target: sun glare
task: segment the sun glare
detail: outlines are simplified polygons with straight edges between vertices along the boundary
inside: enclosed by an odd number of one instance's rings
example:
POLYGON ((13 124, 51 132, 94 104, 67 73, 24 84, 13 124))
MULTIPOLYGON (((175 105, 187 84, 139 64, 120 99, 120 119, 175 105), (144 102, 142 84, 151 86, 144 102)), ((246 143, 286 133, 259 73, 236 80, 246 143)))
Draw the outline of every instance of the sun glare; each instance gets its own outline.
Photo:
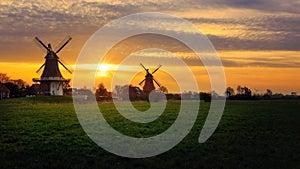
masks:
POLYGON ((109 64, 103 63, 99 65, 97 69, 97 75, 100 77, 104 77, 111 76, 113 74, 113 70, 114 72, 118 67, 118 65, 114 64, 109 64))
POLYGON ((103 77, 108 76, 108 72, 112 69, 110 65, 108 64, 102 64, 98 67, 97 74, 98 76, 103 77))

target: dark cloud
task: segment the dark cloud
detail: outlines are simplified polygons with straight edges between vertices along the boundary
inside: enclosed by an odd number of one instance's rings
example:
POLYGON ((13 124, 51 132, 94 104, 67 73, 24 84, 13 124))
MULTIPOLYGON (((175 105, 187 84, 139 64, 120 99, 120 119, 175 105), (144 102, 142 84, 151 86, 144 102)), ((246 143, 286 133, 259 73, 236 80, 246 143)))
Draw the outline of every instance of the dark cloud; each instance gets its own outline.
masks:
POLYGON ((282 40, 279 41, 270 39, 264 40, 249 40, 241 39, 237 37, 223 37, 211 35, 208 35, 209 40, 210 39, 217 50, 300 50, 299 41, 296 39, 299 39, 299 36, 294 36, 286 37, 282 40))
MULTIPOLYGON (((300 50, 300 17, 299 2, 289 0, 285 1, 275 0, 214 0, 208 1, 200 0, 159 1, 143 1, 117 2, 113 4, 105 2, 67 1, 42 1, 28 0, 23 2, 16 1, 0 2, 0 58, 3 62, 3 56, 13 55, 17 55, 17 51, 23 51, 26 53, 34 50, 35 46, 32 40, 35 35, 40 36, 49 41, 59 41, 67 34, 71 34, 75 40, 82 41, 76 43, 83 45, 84 41, 95 31, 101 26, 114 19, 131 13, 151 11, 170 12, 170 13, 179 11, 188 13, 191 9, 200 10, 212 9, 218 11, 225 9, 251 9, 263 13, 260 15, 250 16, 243 16, 228 18, 205 18, 205 16, 200 16, 188 19, 194 23, 204 23, 224 26, 224 29, 231 29, 232 25, 240 25, 243 27, 233 29, 240 29, 241 34, 233 35, 216 35, 212 34, 208 36, 215 46, 217 50, 300 50), (268 12, 268 15, 263 14, 268 12)), ((193 34, 187 34, 187 36, 193 36, 193 34)), ((23 60, 25 58, 17 58, 23 60)))
POLYGON ((214 35, 208 35, 218 49, 229 50, 240 50, 244 49, 249 50, 300 50, 300 17, 297 15, 266 15, 268 16, 250 17, 245 17, 237 19, 235 18, 213 19, 215 18, 194 18, 190 19, 193 23, 200 24, 212 24, 218 26, 221 32, 223 29, 227 29, 229 33, 231 29, 233 31, 239 30, 241 34, 233 35, 220 36, 214 35))
POLYGON ((219 8, 232 8, 247 9, 251 9, 266 12, 282 12, 296 14, 300 14, 300 5, 299 1, 287 0, 212 0, 208 1, 204 0, 199 0, 193 1, 195 0, 190 0, 186 3, 189 3, 196 8, 199 6, 203 7, 204 5, 208 7, 219 8))

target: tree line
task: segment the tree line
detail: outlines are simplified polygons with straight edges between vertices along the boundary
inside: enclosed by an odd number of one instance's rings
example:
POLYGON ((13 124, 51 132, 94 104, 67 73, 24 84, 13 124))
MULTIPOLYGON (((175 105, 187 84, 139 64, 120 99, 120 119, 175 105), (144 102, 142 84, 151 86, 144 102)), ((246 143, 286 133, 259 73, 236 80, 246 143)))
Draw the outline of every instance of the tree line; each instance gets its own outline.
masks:
POLYGON ((254 92, 249 88, 246 86, 241 87, 243 86, 238 85, 235 91, 232 87, 227 87, 225 92, 225 96, 230 100, 261 100, 280 99, 300 99, 300 95, 299 97, 296 92, 292 92, 289 94, 275 93, 270 89, 266 89, 264 93, 260 93, 254 92))
MULTIPOLYGON (((220 98, 225 97, 229 100, 248 100, 287 99, 300 99, 296 92, 292 92, 289 94, 273 93, 272 89, 268 89, 263 93, 252 92, 254 91, 246 86, 242 86, 238 85, 235 89, 231 87, 227 87, 224 94, 219 94, 213 91, 211 92, 195 92, 189 91, 181 93, 169 93, 167 87, 161 86, 154 94, 160 95, 160 93, 164 93, 168 100, 179 100, 183 99, 187 100, 191 100, 199 98, 202 100, 209 101, 213 98, 217 99, 220 98)), ((64 86, 64 90, 67 95, 77 94, 79 95, 96 96, 97 101, 109 101, 113 99, 128 99, 132 101, 147 100, 148 98, 139 87, 131 85, 116 85, 111 92, 107 90, 103 83, 99 83, 94 93, 90 90, 85 88, 79 89, 71 89, 70 86, 64 86)), ((24 80, 20 79, 12 79, 4 73, 0 73, 0 83, 6 86, 10 91, 10 97, 24 97, 27 95, 36 95, 37 93, 36 84, 31 85, 27 84, 24 80)))
MULTIPOLYGON (((165 94, 166 95, 166 99, 171 100, 193 100, 198 99, 210 102, 212 98, 217 99, 226 97, 227 100, 260 100, 283 99, 300 99, 296 92, 291 92, 291 94, 286 94, 286 95, 279 93, 273 93, 271 89, 266 89, 265 93, 261 93, 253 92, 250 88, 246 86, 242 86, 238 85, 235 89, 231 87, 227 87, 224 94, 219 94, 214 91, 210 92, 197 92, 189 91, 181 93, 168 93, 168 89, 166 87, 162 87, 157 90, 165 94)), ((108 91, 101 82, 96 91, 96 96, 97 100, 101 101, 115 99, 122 99, 120 100, 128 99, 132 101, 143 100, 147 100, 147 96, 143 95, 143 91, 138 87, 130 85, 126 85, 122 86, 118 85, 114 88, 113 92, 108 92, 108 91)))
POLYGON ((9 77, 4 73, 0 73, 0 83, 6 86, 10 91, 10 97, 24 97, 28 94, 30 90, 30 86, 23 80, 21 79, 12 79, 9 77))

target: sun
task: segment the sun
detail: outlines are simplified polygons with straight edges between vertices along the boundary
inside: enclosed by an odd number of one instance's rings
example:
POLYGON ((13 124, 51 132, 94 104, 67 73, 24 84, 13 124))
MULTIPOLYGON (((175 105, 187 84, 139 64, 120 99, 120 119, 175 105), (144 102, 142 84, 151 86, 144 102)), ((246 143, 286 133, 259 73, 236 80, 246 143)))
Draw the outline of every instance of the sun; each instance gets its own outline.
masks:
POLYGON ((116 69, 115 67, 117 66, 113 64, 109 64, 103 63, 101 64, 100 65, 97 70, 97 75, 101 77, 106 77, 110 75, 110 72, 116 69))
POLYGON ((102 64, 98 67, 97 74, 97 75, 101 77, 105 77, 109 75, 109 71, 112 69, 110 65, 108 64, 102 64))

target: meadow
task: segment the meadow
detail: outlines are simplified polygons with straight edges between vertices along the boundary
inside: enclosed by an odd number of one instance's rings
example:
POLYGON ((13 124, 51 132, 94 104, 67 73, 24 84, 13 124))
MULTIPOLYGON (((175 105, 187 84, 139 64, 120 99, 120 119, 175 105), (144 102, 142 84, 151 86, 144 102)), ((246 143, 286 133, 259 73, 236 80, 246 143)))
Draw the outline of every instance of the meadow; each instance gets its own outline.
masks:
MULTIPOLYGON (((0 168, 23 168, 27 169, 42 168, 141 168, 160 168, 230 168, 300 168, 300 101, 294 100, 268 101, 228 101, 221 121, 216 131, 210 139, 203 144, 198 144, 198 137, 207 115, 210 103, 201 102, 200 111, 197 119, 191 131, 184 140, 172 149, 162 154, 152 157, 141 159, 131 159, 114 155, 97 146, 85 133, 79 123, 70 97, 38 97, 34 98, 23 98, 0 100, 0 168)), ((165 113, 152 123, 146 124, 137 124, 124 119, 116 111, 111 103, 104 103, 99 105, 105 117, 114 128, 127 135, 137 137, 149 137, 166 130, 176 118, 177 112, 180 106, 180 102, 169 102, 165 113)), ((146 102, 137 102, 133 104, 137 109, 144 110, 150 106, 146 102)))

